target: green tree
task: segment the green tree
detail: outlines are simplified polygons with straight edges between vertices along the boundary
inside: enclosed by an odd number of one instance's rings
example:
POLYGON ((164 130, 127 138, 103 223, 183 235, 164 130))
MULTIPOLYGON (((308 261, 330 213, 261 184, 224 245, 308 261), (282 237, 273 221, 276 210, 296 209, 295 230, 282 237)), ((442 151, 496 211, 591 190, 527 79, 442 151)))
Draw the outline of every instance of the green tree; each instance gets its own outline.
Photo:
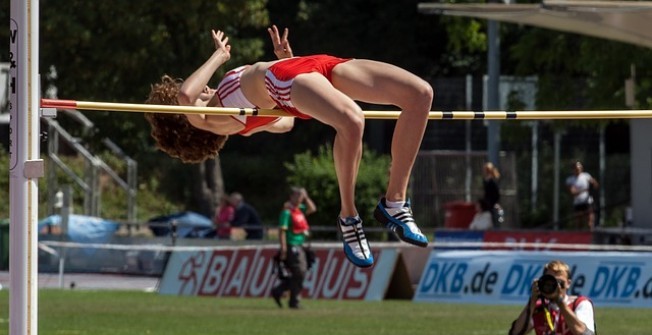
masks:
MULTIPOLYGON (((76 0, 62 1, 41 1, 41 71, 44 75, 43 86, 52 85, 58 87, 58 97, 81 100, 130 102, 142 103, 148 93, 150 83, 157 81, 164 72, 177 77, 185 77, 195 69, 211 51, 209 29, 218 27, 228 32, 233 46, 233 56, 227 67, 256 61, 265 53, 267 59, 274 58, 263 28, 271 22, 291 28, 291 40, 297 54, 332 53, 347 57, 370 58, 392 62, 425 77, 437 73, 446 73, 445 63, 438 60, 446 45, 440 42, 445 37, 444 30, 438 29, 439 21, 416 13, 417 0, 394 2, 380 2, 369 0, 340 1, 260 0, 208 2, 193 0, 175 3, 155 1, 93 3, 76 0)), ((277 185, 284 183, 286 172, 280 167, 296 152, 313 150, 332 141, 333 130, 315 121, 299 121, 294 131, 283 136, 263 134, 244 139, 232 137, 220 156, 225 190, 241 192, 262 211, 265 218, 276 217, 278 200, 283 200, 285 192, 277 192, 277 185)), ((103 150, 97 143, 108 136, 139 162, 141 188, 155 188, 163 197, 197 210, 204 206, 197 204, 197 185, 210 180, 211 168, 184 165, 155 150, 148 135, 149 129, 140 114, 90 112, 85 114, 95 122, 97 128, 91 132, 74 131, 72 123, 68 129, 98 150, 103 150)), ((8 9, 0 12, 0 19, 9 17, 9 0, 0 0, 0 7, 8 9)), ((7 30, 0 30, 0 42, 8 43, 7 30)), ((391 122, 381 126, 391 131, 391 122)), ((0 54, 0 60, 6 60, 7 54, 0 54)))
MULTIPOLYGON (((208 57, 214 48, 210 35, 210 29, 224 29, 232 39, 233 56, 228 67, 257 60, 263 53, 264 28, 268 23, 264 0, 206 2, 197 0, 178 2, 166 2, 147 0, 135 2, 92 2, 72 0, 67 2, 49 1, 41 2, 41 73, 51 73, 42 84, 57 87, 58 97, 79 100, 129 102, 142 103, 146 97, 151 83, 156 81, 165 73, 175 77, 186 77, 208 57)), ((141 114, 104 112, 84 113, 97 125, 93 132, 74 132, 76 126, 68 122, 67 127, 97 151, 104 150, 99 144, 103 138, 109 137, 139 162, 141 174, 150 172, 162 181, 146 187, 157 185, 162 193, 192 209, 210 215, 216 199, 223 191, 219 159, 195 165, 184 165, 156 151, 149 136, 149 128, 141 114), (168 163, 160 164, 165 159, 168 163)))
MULTIPOLYGON (((284 189, 289 190, 290 186, 304 186, 318 207, 318 211, 309 217, 311 225, 330 226, 335 226, 337 216, 340 211, 340 200, 339 189, 333 161, 333 155, 331 146, 321 146, 316 153, 306 152, 295 155, 293 160, 285 164, 289 173, 287 179, 288 186, 284 189)), ((373 217, 373 211, 379 199, 385 192, 388 179, 388 171, 390 160, 389 156, 375 153, 365 146, 356 185, 356 205, 360 215, 366 226, 381 226, 373 217)))

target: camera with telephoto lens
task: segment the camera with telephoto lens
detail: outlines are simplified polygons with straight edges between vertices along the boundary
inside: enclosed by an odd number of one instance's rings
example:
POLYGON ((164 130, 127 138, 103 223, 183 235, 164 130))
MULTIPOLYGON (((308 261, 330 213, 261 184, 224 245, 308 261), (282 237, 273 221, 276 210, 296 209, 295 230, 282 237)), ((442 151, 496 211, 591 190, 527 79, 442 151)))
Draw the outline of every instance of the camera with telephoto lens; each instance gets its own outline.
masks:
POLYGON ((539 292, 545 295, 550 295, 555 293, 558 287, 564 288, 564 282, 558 280, 553 276, 548 274, 544 274, 539 278, 537 283, 538 285, 539 292))

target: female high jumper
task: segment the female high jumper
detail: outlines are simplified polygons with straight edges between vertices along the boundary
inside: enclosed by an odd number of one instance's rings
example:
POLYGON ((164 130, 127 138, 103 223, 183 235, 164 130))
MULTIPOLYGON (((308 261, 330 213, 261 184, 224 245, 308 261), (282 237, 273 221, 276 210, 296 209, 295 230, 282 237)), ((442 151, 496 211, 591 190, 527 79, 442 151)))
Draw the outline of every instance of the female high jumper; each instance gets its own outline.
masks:
MULTIPOLYGON (((385 225, 402 241, 426 248, 428 240, 415 223, 409 201, 406 196, 409 178, 424 133, 433 99, 433 89, 428 83, 408 71, 387 63, 363 59, 340 58, 327 55, 316 55, 293 57, 287 37, 288 29, 280 38, 277 27, 273 26, 269 31, 279 60, 242 66, 227 72, 216 90, 207 88, 207 84, 218 68, 229 60, 231 48, 223 31, 211 31, 216 51, 189 77, 183 81, 164 76, 161 83, 153 85, 147 103, 174 105, 271 109, 279 108, 299 118, 306 119, 313 118, 334 128, 336 132, 333 148, 334 162, 340 192, 341 208, 337 221, 342 236, 345 255, 352 263, 360 267, 371 267, 374 261, 355 203, 355 185, 362 153, 362 142, 365 119, 363 112, 355 101, 398 106, 402 112, 396 123, 391 146, 392 161, 386 195, 379 201, 374 213, 375 218, 385 225)), ((294 117, 238 117, 217 115, 149 113, 145 115, 152 127, 152 134, 161 150, 185 162, 196 163, 216 156, 229 135, 250 135, 262 131, 281 133, 289 131, 294 126, 294 117)))

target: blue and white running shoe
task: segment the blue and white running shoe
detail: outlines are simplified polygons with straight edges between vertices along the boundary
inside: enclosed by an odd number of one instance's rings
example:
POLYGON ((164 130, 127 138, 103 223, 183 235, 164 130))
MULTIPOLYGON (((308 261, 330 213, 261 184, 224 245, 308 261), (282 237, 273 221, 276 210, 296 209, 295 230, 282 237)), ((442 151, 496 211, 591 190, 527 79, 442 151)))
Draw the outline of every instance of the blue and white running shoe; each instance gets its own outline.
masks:
POLYGON ((358 215, 354 217, 348 217, 344 218, 338 217, 337 222, 342 236, 344 251, 347 258, 356 266, 364 268, 372 266, 374 261, 373 255, 371 253, 369 245, 362 227, 362 221, 358 215))
POLYGON ((395 208, 388 208, 385 202, 385 198, 382 198, 378 204, 374 212, 374 217, 383 224, 397 236, 397 238, 407 243, 422 247, 427 247, 428 243, 428 239, 420 230, 417 226, 414 220, 409 200, 405 204, 403 207, 395 208))

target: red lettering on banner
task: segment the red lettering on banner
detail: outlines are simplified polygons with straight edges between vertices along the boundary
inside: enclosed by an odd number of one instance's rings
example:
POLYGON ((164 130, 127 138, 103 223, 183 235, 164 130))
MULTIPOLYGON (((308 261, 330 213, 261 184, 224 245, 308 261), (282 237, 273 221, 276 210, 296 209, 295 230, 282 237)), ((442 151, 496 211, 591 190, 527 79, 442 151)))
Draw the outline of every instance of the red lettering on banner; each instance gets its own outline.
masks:
POLYGON ((331 257, 328 261, 323 272, 323 276, 321 288, 318 293, 320 298, 324 298, 329 299, 338 298, 338 292, 342 286, 343 278, 348 271, 350 263, 342 254, 340 257, 331 257))
POLYGON ((256 255, 256 250, 239 250, 232 256, 230 260, 233 264, 230 268, 231 270, 224 275, 225 288, 220 295, 223 296, 240 296, 244 289, 244 285, 256 255))
POLYGON ((271 289, 274 285, 277 277, 272 273, 274 269, 273 257, 276 251, 267 249, 261 251, 250 273, 248 282, 247 282, 246 287, 245 296, 252 297, 264 297, 268 296, 271 289))
POLYGON ((346 297, 358 297, 361 299, 365 296, 370 280, 370 274, 362 271, 362 269, 356 267, 353 272, 353 275, 349 283, 349 287, 346 293, 346 297))
POLYGON ((201 296, 204 295, 219 295, 219 291, 229 264, 229 260, 232 259, 234 251, 228 250, 230 251, 214 251, 210 258, 202 281, 197 294, 201 296))
MULTIPOLYGON (((230 296, 263 297, 269 296, 271 289, 278 281, 274 269, 273 257, 277 250, 271 249, 247 249, 243 250, 227 250, 215 251, 199 258, 195 255, 186 262, 180 271, 178 278, 181 282, 181 290, 186 293, 195 293, 201 296, 230 296), (203 277, 198 279, 196 273, 201 273, 203 268, 203 277)), ((306 276, 303 295, 314 298, 331 299, 364 299, 371 280, 373 268, 358 268, 348 261, 342 250, 320 249, 316 250, 316 262, 306 276)), ((381 252, 376 251, 373 256, 378 260, 381 252)))
POLYGON ((323 265, 324 261, 329 258, 331 253, 335 251, 332 250, 316 250, 316 258, 312 268, 306 275, 304 282, 304 296, 312 297, 316 297, 317 288, 320 277, 320 273, 322 273, 323 265))
MULTIPOLYGON (((367 291, 374 268, 367 268, 363 269, 355 266, 349 261, 341 250, 318 250, 316 255, 317 259, 316 266, 306 279, 309 296, 313 298, 332 299, 363 299, 367 291)), ((378 260, 380 256, 380 252, 374 252, 374 257, 378 260)))
MULTIPOLYGON (((521 250, 547 250, 553 248, 556 250, 564 250, 553 246, 556 244, 590 244, 592 241, 592 234, 589 232, 564 232, 544 231, 522 232, 498 231, 485 231, 484 238, 484 242, 505 242, 514 244, 512 249, 521 250), (525 247, 520 244, 525 243, 534 243, 539 245, 525 247)), ((483 249, 498 249, 495 247, 486 247, 483 249)))

